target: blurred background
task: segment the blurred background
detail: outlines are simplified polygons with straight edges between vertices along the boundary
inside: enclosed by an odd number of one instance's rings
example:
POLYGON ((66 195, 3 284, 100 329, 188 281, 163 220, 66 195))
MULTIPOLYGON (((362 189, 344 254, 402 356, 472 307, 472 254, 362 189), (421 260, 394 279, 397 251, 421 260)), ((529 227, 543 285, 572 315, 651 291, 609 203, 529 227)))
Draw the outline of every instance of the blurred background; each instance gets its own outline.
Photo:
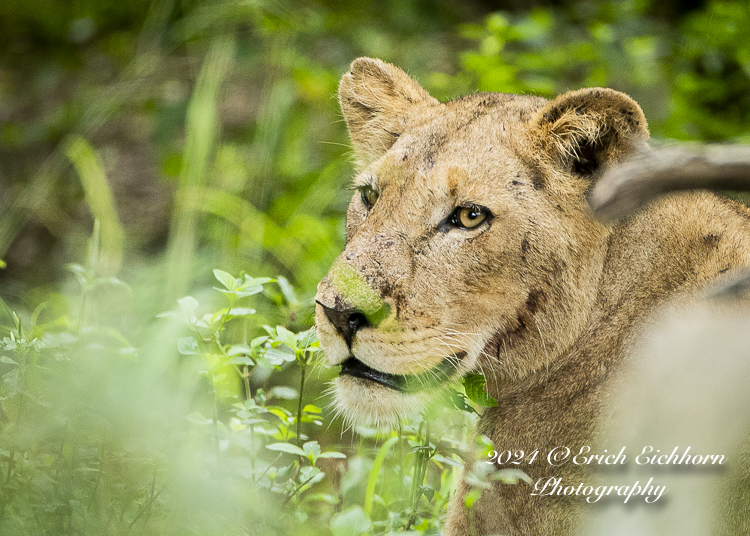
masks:
POLYGON ((654 138, 712 141, 748 137, 750 118, 750 14, 747 2, 720 0, 627 0, 608 2, 577 0, 508 0, 312 1, 74 0, 4 0, 0 6, 0 258, 8 264, 0 273, 0 294, 7 302, 35 307, 38 293, 58 286, 65 279, 64 264, 79 262, 95 216, 101 219, 111 271, 127 279, 146 273, 156 288, 167 292, 162 305, 211 277, 206 267, 220 266, 259 275, 284 275, 308 298, 342 244, 344 210, 350 194, 345 190, 351 171, 345 130, 334 94, 340 76, 356 56, 371 55, 403 67, 440 100, 479 90, 532 93, 547 97, 584 86, 608 86, 627 92, 643 106, 654 138))
MULTIPOLYGON (((296 334, 312 326, 314 288, 342 247, 352 157, 336 98, 337 81, 355 57, 372 55, 402 67, 441 101, 479 90, 529 93, 547 97, 585 86, 606 86, 627 92, 642 105, 655 140, 750 141, 750 4, 745 0, 503 0, 300 0, 3 0, 0 4, 0 320, 4 340, 0 348, 0 534, 274 533, 237 520, 224 510, 256 511, 260 506, 217 499, 231 484, 202 476, 200 447, 182 454, 179 469, 165 461, 188 443, 185 416, 196 426, 213 421, 214 440, 231 428, 234 402, 265 404, 257 389, 292 386, 298 391, 275 391, 279 407, 294 412, 304 387, 305 346, 241 381, 258 360, 241 361, 223 381, 203 344, 241 342, 266 333, 273 344, 302 345, 304 337, 282 344, 286 332, 262 330, 261 325, 285 325, 296 334), (224 307, 214 269, 237 275, 236 284, 256 288, 239 274, 277 278, 258 295, 245 323, 220 324, 221 342, 189 317, 224 307), (193 503, 215 514, 210 520, 189 518, 193 503), (179 325, 157 315, 178 309, 189 318, 179 325), (185 357, 200 353, 208 372, 185 357), (159 504, 170 516, 151 516, 159 504), (296 359, 300 367, 281 366, 296 359)), ((342 520, 336 481, 327 484, 332 509, 296 510, 296 521, 322 515, 335 534, 378 532, 376 505, 342 520)), ((358 447, 326 409, 318 409, 327 428, 314 437, 354 453, 358 447)), ((348 486, 362 495, 375 458, 371 452, 352 466, 348 486)), ((326 406, 321 394, 330 374, 321 368, 305 387, 313 405, 326 406)), ((297 503, 301 488, 291 485, 284 502, 297 503)), ((263 480, 253 466, 250 481, 263 480)), ((299 484, 300 462, 292 475, 299 484)), ((242 426, 256 426, 246 415, 242 426)))

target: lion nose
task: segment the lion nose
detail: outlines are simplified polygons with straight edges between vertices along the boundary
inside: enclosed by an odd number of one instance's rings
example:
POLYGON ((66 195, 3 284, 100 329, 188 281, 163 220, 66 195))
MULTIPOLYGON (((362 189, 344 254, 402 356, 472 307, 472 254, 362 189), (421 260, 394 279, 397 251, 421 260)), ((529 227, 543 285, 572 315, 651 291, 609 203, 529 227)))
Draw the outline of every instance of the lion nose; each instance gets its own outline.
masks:
POLYGON ((336 308, 332 308, 327 306, 321 302, 316 300, 316 301, 322 308, 326 316, 331 322, 346 341, 347 345, 351 346, 353 336, 361 329, 366 327, 370 327, 371 325, 366 316, 358 309, 348 307, 336 308))

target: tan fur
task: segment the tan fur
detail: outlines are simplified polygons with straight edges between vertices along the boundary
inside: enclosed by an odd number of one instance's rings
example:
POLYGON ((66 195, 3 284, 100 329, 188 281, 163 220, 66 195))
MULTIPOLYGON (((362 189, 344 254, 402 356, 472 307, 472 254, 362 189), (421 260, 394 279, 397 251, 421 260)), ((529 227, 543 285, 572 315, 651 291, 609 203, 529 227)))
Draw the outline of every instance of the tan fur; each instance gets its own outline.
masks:
MULTIPOLYGON (((346 247, 329 275, 319 284, 317 318, 319 338, 331 365, 340 365, 352 356, 378 372, 416 377, 427 386, 441 364, 456 362, 453 378, 477 369, 487 376, 489 393, 500 403, 482 416, 478 431, 488 435, 500 450, 545 451, 563 445, 576 451, 583 445, 595 445, 598 416, 611 382, 641 322, 656 305, 714 281, 729 269, 750 264, 750 211, 726 199, 707 194, 686 194, 663 198, 627 221, 610 228, 594 220, 584 198, 604 171, 644 145, 648 137, 646 121, 638 105, 623 93, 599 88, 574 91, 550 101, 535 97, 496 93, 475 95, 439 104, 399 69, 375 59, 359 58, 340 82, 340 102, 359 164, 355 186, 372 188, 380 195, 369 211, 356 192, 348 210, 346 247), (492 218, 474 229, 459 229, 448 224, 456 207, 476 205, 488 208, 492 218), (347 323, 348 319, 366 319, 365 324, 347 323)), ((530 496, 529 486, 497 483, 475 505, 470 519, 462 503, 469 486, 460 483, 447 523, 447 536, 571 534, 578 521, 579 505, 569 500, 530 496)), ((429 398, 425 391, 405 394, 363 378, 343 375, 335 381, 336 403, 350 421, 389 426, 424 406, 429 398)), ((547 475, 580 482, 588 477, 581 467, 567 465, 557 469, 541 463, 523 468, 534 481, 547 475)))

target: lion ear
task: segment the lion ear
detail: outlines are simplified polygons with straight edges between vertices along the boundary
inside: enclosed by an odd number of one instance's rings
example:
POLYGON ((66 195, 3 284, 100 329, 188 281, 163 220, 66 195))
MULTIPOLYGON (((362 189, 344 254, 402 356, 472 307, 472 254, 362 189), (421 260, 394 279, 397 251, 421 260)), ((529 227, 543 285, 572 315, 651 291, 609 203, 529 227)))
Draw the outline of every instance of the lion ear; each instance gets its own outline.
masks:
POLYGON ((536 156, 541 158, 555 170, 572 173, 594 182, 606 168, 619 161, 644 145, 649 136, 646 119, 639 105, 631 98, 623 93, 611 89, 589 88, 566 93, 543 107, 533 120, 536 127, 534 134, 536 156))
POLYGON ((339 101, 350 135, 359 167, 365 167, 383 155, 395 142, 417 116, 421 115, 425 108, 438 105, 438 101, 432 97, 415 81, 399 68, 377 59, 367 58, 358 58, 351 65, 350 71, 343 76, 339 86, 339 101))

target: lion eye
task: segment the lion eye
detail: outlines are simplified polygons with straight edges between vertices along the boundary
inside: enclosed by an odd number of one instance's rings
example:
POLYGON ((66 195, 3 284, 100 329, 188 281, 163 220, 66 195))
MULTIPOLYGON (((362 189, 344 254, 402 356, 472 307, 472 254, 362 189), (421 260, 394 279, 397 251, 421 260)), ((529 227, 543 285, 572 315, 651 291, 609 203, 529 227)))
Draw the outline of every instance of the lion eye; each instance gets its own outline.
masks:
POLYGON ((377 200, 379 196, 378 192, 369 186, 364 186, 359 189, 361 196, 363 202, 368 210, 370 210, 377 200))
POLYGON ((454 212, 451 218, 451 223, 456 226, 463 229, 472 229, 478 226, 487 219, 489 212, 488 210, 482 207, 474 206, 468 207, 458 207, 454 212))

